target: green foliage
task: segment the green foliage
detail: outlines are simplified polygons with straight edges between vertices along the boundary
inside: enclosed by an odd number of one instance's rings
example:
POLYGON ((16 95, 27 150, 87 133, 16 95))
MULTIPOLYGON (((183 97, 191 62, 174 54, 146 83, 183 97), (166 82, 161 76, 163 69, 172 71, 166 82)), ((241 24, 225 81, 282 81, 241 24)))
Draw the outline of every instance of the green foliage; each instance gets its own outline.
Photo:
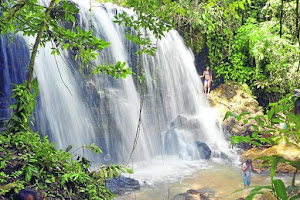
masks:
MULTIPOLYGON (((141 1, 122 1, 112 1, 134 8, 137 13, 144 13, 139 21, 132 22, 133 18, 126 18, 124 14, 120 14, 116 21, 119 23, 122 21, 130 27, 138 31, 141 27, 153 30, 153 27, 157 27, 155 17, 168 24, 175 24, 176 29, 183 35, 188 46, 192 48, 194 52, 199 53, 206 47, 208 48, 208 58, 210 65, 218 78, 224 77, 225 81, 232 80, 242 83, 247 83, 258 97, 265 98, 272 102, 277 101, 285 95, 291 92, 295 87, 299 87, 300 73, 296 73, 299 68, 299 52, 297 36, 297 22, 296 5, 294 1, 288 2, 284 1, 283 10, 283 36, 279 35, 279 25, 281 9, 279 0, 231 1, 224 0, 220 1, 209 0, 205 1, 198 0, 194 1, 190 0, 184 1, 179 0, 175 1, 170 1, 166 0, 160 1, 153 0, 141 1)), ((145 34, 141 34, 140 42, 147 53, 154 52, 155 46, 143 39, 145 34)), ((128 38, 135 42, 140 39, 129 34, 128 38)), ((159 28, 164 31, 164 27, 159 28)))
MULTIPOLYGON (((84 30, 75 25, 76 23, 76 15, 79 11, 75 4, 65 0, 57 0, 56 4, 51 12, 49 21, 46 25, 44 33, 41 38, 40 46, 44 46, 48 42, 52 42, 52 54, 60 55, 60 52, 64 50, 71 50, 74 54, 74 59, 81 61, 83 67, 87 67, 91 65, 90 61, 97 58, 99 52, 110 45, 102 39, 98 38, 94 35, 92 30, 84 30)), ((45 17, 45 12, 47 8, 38 4, 38 0, 28 0, 24 1, 24 5, 17 11, 15 13, 11 14, 12 10, 19 5, 17 1, 11 0, 6 0, 0 3, 3 14, 0 18, 0 35, 3 35, 13 33, 15 34, 20 33, 25 36, 34 36, 39 32, 40 26, 45 17), (11 15, 10 21, 6 18, 11 15)), ((120 70, 120 64, 115 65, 109 64, 111 65, 103 65, 95 66, 98 72, 102 72, 115 77, 126 77, 126 75, 130 74, 130 69, 126 69, 120 70)))
POLYGON ((131 72, 130 68, 126 67, 126 63, 125 62, 121 63, 122 62, 118 61, 115 66, 105 64, 99 67, 100 66, 95 66, 95 68, 93 70, 93 74, 97 74, 101 72, 105 72, 104 73, 116 78, 117 79, 121 77, 126 78, 126 76, 132 74, 132 70, 131 72))
POLYGON ((294 99, 291 94, 284 98, 277 103, 272 103, 269 105, 269 109, 266 115, 258 115, 254 117, 247 117, 248 113, 242 113, 238 116, 235 112, 228 111, 223 119, 225 120, 232 116, 236 118, 239 121, 243 120, 243 124, 248 124, 250 120, 254 120, 256 124, 251 124, 254 130, 251 136, 242 136, 236 135, 231 138, 231 144, 247 143, 256 146, 262 146, 263 144, 274 145, 279 143, 283 139, 286 143, 298 144, 300 141, 300 117, 290 112, 293 106, 294 99), (281 128, 284 124, 287 128, 281 128))
POLYGON ((183 35, 185 37, 187 45, 191 47, 196 53, 200 53, 206 45, 208 48, 208 56, 211 67, 215 70, 227 58, 230 53, 233 40, 234 30, 239 26, 239 20, 238 11, 245 9, 250 2, 244 1, 213 1, 215 0, 201 1, 198 0, 194 1, 189 0, 187 1, 178 1, 173 16, 176 26, 183 35))
MULTIPOLYGON (((270 186, 251 186, 246 188, 252 188, 252 189, 249 194, 246 198, 246 200, 251 200, 253 199, 255 195, 259 194, 263 194, 264 192, 261 190, 265 190, 272 189, 272 187, 270 186)), ((240 189, 233 192, 234 193, 235 193, 245 190, 245 188, 241 189, 240 189)))
POLYGON ((264 98, 272 102, 277 101, 284 96, 300 85, 299 61, 299 42, 297 39, 297 19, 299 22, 299 16, 295 15, 296 9, 295 1, 289 2, 284 1, 283 10, 283 34, 279 36, 280 23, 279 25, 280 17, 281 1, 277 0, 262 1, 261 0, 252 1, 251 6, 238 14, 242 17, 242 24, 235 29, 231 29, 235 36, 230 48, 227 59, 215 68, 218 77, 223 77, 227 80, 232 80, 243 83, 247 83, 254 91, 257 96, 264 98))
MULTIPOLYGON (((300 117, 295 115, 290 112, 293 106, 293 99, 292 95, 288 95, 288 97, 281 100, 277 103, 271 103, 269 106, 270 108, 266 115, 260 115, 253 117, 249 117, 243 120, 246 125, 250 119, 255 120, 256 124, 252 124, 254 131, 251 136, 233 136, 230 144, 237 144, 242 142, 251 144, 255 146, 260 146, 265 143, 268 143, 270 145, 274 145, 278 143, 279 139, 283 137, 284 140, 291 145, 298 147, 300 140, 300 117), (280 127, 280 123, 286 124, 286 129, 280 127), (265 137, 266 134, 269 137, 265 137)), ((288 195, 288 189, 284 183, 281 179, 274 179, 275 174, 277 167, 278 163, 284 163, 292 166, 296 169, 291 185, 293 188, 295 185, 295 177, 297 173, 300 168, 300 159, 292 160, 286 158, 281 155, 275 155, 271 156, 265 156, 256 158, 263 161, 261 167, 268 165, 270 165, 270 170, 271 186, 256 186, 250 187, 254 189, 252 189, 246 199, 248 200, 252 200, 256 195, 265 193, 266 191, 270 191, 277 199, 284 200, 291 200, 299 198, 299 194, 295 195, 288 195)), ((232 116, 236 118, 239 121, 246 117, 248 113, 243 113, 239 115, 230 111, 228 111, 223 119, 225 120, 232 116)), ((243 189, 235 191, 237 192, 243 190, 243 189)))
MULTIPOLYGON (((227 81, 232 80, 242 83, 247 83, 254 91, 255 95, 270 102, 275 102, 287 94, 300 85, 299 60, 299 41, 298 34, 300 30, 297 24, 300 15, 296 13, 296 1, 283 1, 283 15, 281 20, 281 1, 277 0, 233 1, 229 1, 223 0, 219 1, 209 0, 205 1, 195 0, 159 1, 155 0, 139 1, 113 1, 134 8, 137 13, 145 13, 146 19, 136 23, 132 23, 133 19, 125 18, 121 14, 119 19, 124 21, 127 26, 137 30, 141 27, 148 28, 157 26, 152 23, 155 17, 169 24, 175 24, 175 28, 183 35, 188 46, 190 46, 195 53, 200 53, 206 46, 208 49, 208 61, 213 70, 216 74, 217 78, 223 78, 227 81), (280 20, 282 23, 282 35, 279 35, 280 27, 280 20), (166 8, 172 8, 167 11, 166 8)), ((146 40, 141 42, 149 54, 154 51, 154 45, 150 45, 146 40)), ((137 41, 139 37, 131 36, 129 33, 128 38, 133 41, 137 41)))
POLYGON ((137 15, 137 17, 131 16, 124 12, 119 14, 115 18, 115 23, 124 24, 127 29, 126 39, 130 40, 139 46, 139 50, 135 53, 140 54, 146 53, 153 56, 156 49, 156 43, 152 43, 150 38, 150 34, 153 34, 156 39, 160 39, 164 36, 165 32, 167 32, 173 28, 172 22, 165 14, 172 11, 171 2, 166 0, 163 3, 159 0, 128 0, 123 3, 132 8, 137 15))
POLYGON ((10 120, 7 127, 10 131, 14 132, 25 131, 29 131, 30 129, 30 124, 34 124, 30 118, 34 108, 35 104, 35 100, 39 92, 38 87, 37 79, 34 79, 31 84, 33 88, 34 93, 31 93, 31 90, 27 87, 28 83, 25 80, 24 84, 16 85, 14 89, 13 88, 13 93, 12 98, 17 99, 17 101, 13 104, 10 107, 11 110, 18 109, 10 120))
MULTIPOLYGON (((275 197, 280 200, 293 200, 299 198, 299 194, 293 195, 288 195, 288 189, 285 185, 283 181, 280 179, 274 179, 275 174, 278 163, 283 163, 290 164, 296 168, 298 171, 300 168, 300 159, 293 161, 286 159, 281 156, 275 156, 267 156, 256 158, 263 161, 263 165, 261 166, 270 165, 270 169, 271 185, 269 186, 253 186, 249 188, 253 188, 252 189, 246 198, 248 200, 252 200, 256 195, 263 194, 268 191, 270 191, 274 196, 275 197)), ((235 191, 235 192, 239 192, 245 189, 246 188, 235 191)), ((297 172, 296 170, 295 175, 297 172)))
POLYGON ((261 90, 262 93, 267 94, 269 99, 273 101, 279 100, 281 95, 291 91, 296 87, 300 85, 299 79, 300 81, 299 73, 296 73, 299 59, 299 47, 288 40, 284 38, 280 38, 276 33, 276 22, 271 21, 269 22, 261 22, 260 24, 250 23, 246 23, 238 29, 235 37, 235 41, 232 47, 233 48, 232 53, 229 57, 229 62, 222 65, 217 69, 218 76, 223 76, 227 80, 232 80, 243 83, 246 83, 257 90, 261 90))
MULTIPOLYGON (((105 180, 114 177, 118 176, 122 173, 133 173, 132 169, 118 165, 102 166, 96 171, 89 172, 90 165, 90 161, 75 152, 69 153, 73 147, 71 145, 64 150, 57 150, 54 143, 50 143, 46 135, 42 140, 37 132, 33 132, 29 125, 34 125, 31 121, 31 115, 34 108, 35 98, 37 94, 37 80, 35 79, 33 83, 35 89, 31 93, 26 82, 19 85, 15 85, 14 94, 15 103, 10 107, 13 111, 13 115, 7 126, 7 131, 0 133, 0 151, 3 154, 0 159, 0 197, 10 197, 16 192, 25 187, 29 187, 41 191, 44 197, 54 197, 82 199, 112 199, 113 197, 109 190, 105 188, 105 180)), ((101 149, 94 144, 84 145, 80 148, 92 151, 97 154, 102 153, 101 149)))

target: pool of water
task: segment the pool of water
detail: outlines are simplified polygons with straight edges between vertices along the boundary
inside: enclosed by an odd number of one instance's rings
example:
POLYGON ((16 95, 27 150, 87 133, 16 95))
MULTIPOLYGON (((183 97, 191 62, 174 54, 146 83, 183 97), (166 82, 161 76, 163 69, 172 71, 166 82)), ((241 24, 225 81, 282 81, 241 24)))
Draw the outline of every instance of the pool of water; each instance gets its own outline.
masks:
MULTIPOLYGON (((225 161, 216 160, 207 162, 208 161, 190 161, 180 165, 179 163, 174 160, 173 162, 169 162, 159 166, 158 162, 148 166, 137 166, 133 178, 138 179, 141 184, 141 190, 134 193, 129 194, 117 197, 116 200, 171 200, 176 194, 183 193, 190 189, 199 189, 205 187, 207 187, 214 191, 217 199, 234 200, 240 197, 245 197, 249 194, 250 188, 237 193, 232 193, 236 190, 243 188, 243 185, 241 175, 241 168, 237 165, 233 165, 230 163, 221 163, 225 161)), ((258 174, 252 173, 252 185, 268 185, 270 182, 269 174, 266 172, 258 174)), ((286 183, 290 183, 292 178, 289 176, 284 176, 282 177, 286 183)))

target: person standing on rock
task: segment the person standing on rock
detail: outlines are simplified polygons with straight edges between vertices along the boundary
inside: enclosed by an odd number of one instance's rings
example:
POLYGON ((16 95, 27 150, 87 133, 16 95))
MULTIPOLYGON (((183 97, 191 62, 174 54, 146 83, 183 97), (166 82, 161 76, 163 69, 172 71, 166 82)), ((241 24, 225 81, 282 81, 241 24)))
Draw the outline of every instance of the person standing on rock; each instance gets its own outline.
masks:
POLYGON ((250 186, 251 180, 251 171, 253 171, 257 173, 258 173, 262 172, 258 169, 255 169, 252 165, 252 160, 248 159, 247 159, 245 163, 242 164, 242 173, 243 171, 242 175, 244 186, 245 187, 246 187, 250 186))
POLYGON ((207 66, 205 71, 203 73, 201 77, 200 75, 200 78, 204 77, 205 78, 204 83, 204 92, 205 94, 209 94, 211 89, 211 82, 213 82, 212 78, 212 74, 209 67, 207 66))

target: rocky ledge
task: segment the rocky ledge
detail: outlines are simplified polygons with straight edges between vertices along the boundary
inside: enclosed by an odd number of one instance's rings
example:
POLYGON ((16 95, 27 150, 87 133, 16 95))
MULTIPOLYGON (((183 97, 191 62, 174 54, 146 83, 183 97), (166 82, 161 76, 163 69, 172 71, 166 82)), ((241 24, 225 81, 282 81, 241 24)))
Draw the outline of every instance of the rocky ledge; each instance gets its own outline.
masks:
MULTIPOLYGON (((220 120, 224 120, 223 119, 227 111, 234 111, 237 115, 246 112, 250 113, 248 117, 253 117, 257 115, 262 115, 263 113, 257 101, 252 94, 250 88, 245 84, 241 84, 234 82, 228 82, 228 83, 220 85, 211 92, 207 97, 209 102, 211 106, 219 111, 220 120)), ((235 118, 230 118, 223 122, 223 127, 227 133, 231 134, 226 136, 237 135, 250 134, 253 130, 251 120, 249 123, 245 124, 236 120, 235 118)))

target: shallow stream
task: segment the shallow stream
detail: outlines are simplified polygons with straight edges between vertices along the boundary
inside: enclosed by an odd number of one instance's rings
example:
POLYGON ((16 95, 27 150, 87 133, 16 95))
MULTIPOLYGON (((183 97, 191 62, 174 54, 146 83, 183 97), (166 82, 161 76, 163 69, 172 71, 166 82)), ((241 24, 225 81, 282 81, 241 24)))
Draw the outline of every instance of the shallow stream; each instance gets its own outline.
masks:
MULTIPOLYGON (((250 188, 237 193, 232 193, 236 190, 243 188, 243 185, 241 175, 241 170, 238 166, 233 166, 229 163, 221 163, 221 160, 216 160, 208 162, 206 161, 191 161, 180 164, 174 160, 173 162, 168 162, 161 166, 156 165, 158 161, 151 166, 143 166, 145 167, 138 166, 133 177, 139 180, 141 184, 141 190, 134 193, 129 194, 117 197, 116 200, 131 200, 135 199, 140 200, 171 200, 176 194, 183 193, 190 189, 198 189, 206 187, 215 192, 216 199, 229 200, 234 200, 241 197, 245 197, 249 194, 250 188)), ((264 173, 258 174, 252 173, 252 181, 251 185, 267 185, 270 183, 269 172, 262 172, 264 173)), ((289 183, 293 179, 289 176, 283 176, 284 182, 289 183)))

